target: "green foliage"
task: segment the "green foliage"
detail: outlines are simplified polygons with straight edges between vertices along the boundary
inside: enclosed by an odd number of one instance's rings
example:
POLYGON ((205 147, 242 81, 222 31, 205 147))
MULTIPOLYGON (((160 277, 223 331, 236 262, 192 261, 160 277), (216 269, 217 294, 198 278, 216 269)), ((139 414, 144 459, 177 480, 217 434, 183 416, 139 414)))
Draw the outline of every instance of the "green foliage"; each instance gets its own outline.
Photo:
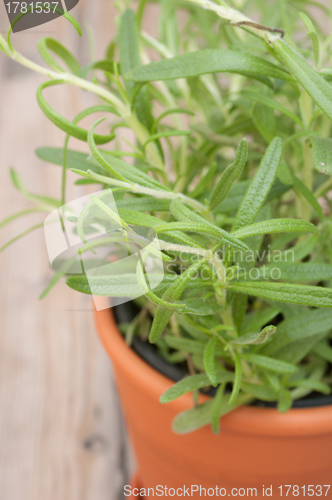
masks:
MULTIPOLYGON (((119 47, 120 65, 122 74, 141 66, 139 51, 139 36, 137 23, 134 12, 128 8, 122 16, 119 32, 119 47)), ((140 121, 147 129, 151 129, 153 122, 153 117, 150 110, 150 105, 146 89, 144 88, 139 91, 135 101, 135 110, 140 121)), ((129 100, 132 100, 135 95, 134 83, 126 79, 125 85, 129 100)))
POLYGON ((274 45, 274 48, 283 61, 286 66, 291 72, 296 80, 302 85, 312 99, 327 116, 332 120, 332 89, 326 80, 307 62, 296 52, 282 40, 277 40, 274 45))
POLYGON ((236 345, 258 345, 262 344, 268 340, 272 335, 274 335, 277 329, 275 326, 270 325, 270 326, 265 327, 261 332, 257 333, 249 333, 242 335, 239 337, 233 340, 232 343, 236 345))
POLYGON ((210 210, 213 210, 219 206, 222 201, 226 198, 234 181, 240 176, 245 166, 247 159, 248 151, 248 147, 245 139, 242 139, 237 149, 234 162, 227 168, 226 168, 212 192, 210 198, 209 202, 209 206, 210 210))
MULTIPOLYGON (((199 269, 205 261, 200 261, 197 263, 192 265, 173 282, 163 295, 163 300, 167 301, 176 302, 181 296, 187 284, 199 269)), ((163 332, 171 317, 174 311, 170 310, 166 310, 166 308, 159 306, 156 310, 149 338, 150 342, 155 342, 160 336, 163 332)))
POLYGON ((229 285, 229 289, 242 293, 259 297, 265 299, 307 306, 332 308, 332 289, 322 287, 290 284, 271 282, 261 283, 263 282, 237 282, 237 283, 229 285))
POLYGON ((209 379, 213 386, 216 386, 218 382, 215 364, 215 350, 218 339, 217 337, 212 337, 207 344, 204 351, 204 367, 209 379))
POLYGON ((279 137, 275 137, 271 142, 262 160, 258 169, 245 194, 236 215, 235 221, 232 228, 235 230, 253 223, 259 211, 263 205, 266 199, 276 177, 277 171, 282 155, 282 141, 279 137))
MULTIPOLYGON (((67 134, 80 140, 86 142, 88 135, 88 131, 85 130, 63 117, 58 113, 54 110, 51 107, 46 101, 43 96, 43 89, 54 86, 64 82, 61 80, 52 80, 41 84, 37 91, 37 100, 40 107, 44 113, 49 119, 55 125, 67 134)), ((98 135, 94 138, 97 144, 104 144, 109 142, 115 137, 113 133, 105 136, 98 135)))
POLYGON ((332 175, 332 139, 330 138, 312 136, 311 138, 312 146, 314 167, 315 167, 317 171, 322 173, 326 175, 332 175))
POLYGON ((267 221, 257 222, 256 224, 248 225, 244 227, 233 232, 233 233, 237 238, 242 239, 258 235, 264 234, 264 235, 268 234, 289 232, 290 233, 306 233, 319 234, 318 229, 312 224, 305 221, 294 219, 273 219, 267 221))
MULTIPOLYGON (((164 393, 160 398, 160 403, 167 403, 181 396, 182 395, 197 389, 200 389, 209 386, 211 382, 208 376, 204 374, 199 374, 188 377, 182 380, 176 384, 171 388, 164 393)), ((221 371, 215 374, 216 382, 221 383, 230 382, 234 380, 234 376, 231 372, 221 371)))
MULTIPOLYGON (((134 274, 125 267, 119 275, 98 274, 88 277, 66 261, 41 294, 43 298, 64 276, 69 287, 81 293, 135 299, 143 311, 128 329, 127 342, 135 335, 144 333, 168 362, 187 364, 189 374, 160 397, 163 404, 191 392, 212 390, 214 397, 177 416, 172 428, 182 434, 209 424, 218 434, 220 417, 252 400, 273 401, 282 414, 297 400, 315 391, 325 394, 331 393, 332 258, 331 181, 332 169, 332 129, 331 50, 317 22, 311 19, 307 2, 291 2, 290 19, 277 9, 267 9, 263 1, 244 2, 244 13, 232 10, 225 1, 205 4, 210 13, 200 9, 198 0, 184 0, 179 7, 173 2, 158 1, 154 11, 159 29, 158 40, 140 28, 150 2, 142 0, 137 8, 133 3, 121 0, 115 3, 120 12, 117 35, 107 47, 105 57, 81 67, 80 62, 60 41, 44 37, 37 46, 46 67, 29 60, 14 50, 9 33, 6 41, 0 34, 0 50, 7 56, 49 78, 37 91, 37 100, 44 115, 64 133, 65 147, 39 148, 36 153, 45 163, 63 167, 60 200, 33 193, 13 168, 10 172, 12 183, 33 206, 0 221, 1 228, 22 216, 40 212, 49 213, 65 204, 66 172, 72 170, 77 184, 98 184, 97 192, 79 215, 71 218, 82 241, 78 256, 94 255, 101 248, 111 260, 111 246, 116 243, 133 244, 141 248, 134 274), (96 95, 101 103, 82 111, 76 118, 61 115, 47 103, 45 95, 59 84, 69 84, 96 95), (149 254, 159 257, 163 267, 150 275, 144 267, 149 254), (96 133, 104 117, 94 122, 90 115, 98 112, 107 117, 105 136, 96 133), (87 144, 85 153, 68 147, 72 136, 87 144), (121 147, 119 128, 129 129, 127 148, 121 147), (178 27, 177 8, 186 10, 187 22, 178 27), (106 235, 89 239, 95 230, 94 222, 106 235), (111 192, 117 209, 106 202, 111 192), (142 297, 131 291, 138 282, 142 297), (260 24, 248 22, 250 18, 259 19, 260 24), (159 283, 154 288, 151 279, 159 283)), ((0 250, 42 224, 24 230, 0 250)), ((80 27, 68 12, 65 16, 80 34, 80 27)))
POLYGON ((195 52, 191 52, 168 59, 151 63, 147 65, 129 72, 125 74, 125 79, 137 82, 147 82, 161 80, 172 80, 182 78, 196 77, 200 75, 223 72, 236 73, 260 79, 263 78, 264 83, 270 83, 265 77, 270 77, 290 80, 290 76, 286 71, 267 61, 247 53, 230 50, 220 50, 206 49, 195 52))
POLYGON ((50 52, 51 51, 61 59, 72 73, 79 76, 81 70, 80 66, 76 58, 60 43, 58 41, 48 37, 46 37, 41 39, 38 43, 38 49, 41 55, 47 64, 54 69, 59 71, 63 71, 62 67, 54 60, 50 52))

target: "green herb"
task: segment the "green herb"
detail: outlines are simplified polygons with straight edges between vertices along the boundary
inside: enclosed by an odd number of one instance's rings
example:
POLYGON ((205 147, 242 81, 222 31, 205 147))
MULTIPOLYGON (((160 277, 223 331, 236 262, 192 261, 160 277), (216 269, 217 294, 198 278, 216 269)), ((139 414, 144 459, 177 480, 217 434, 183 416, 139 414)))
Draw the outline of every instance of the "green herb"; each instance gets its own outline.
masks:
MULTIPOLYGON (((0 228, 22 216, 42 212, 45 216, 65 204, 67 171, 74 172, 76 184, 99 184, 95 194, 78 214, 70 213, 67 218, 82 241, 75 260, 64 261, 40 296, 44 297, 64 276, 69 287, 83 294, 134 298, 143 311, 126 329, 128 342, 141 329, 169 363, 188 363, 188 375, 160 397, 163 404, 189 393, 214 388, 214 398, 179 415, 172 426, 176 432, 187 433, 210 423, 217 434, 221 416, 256 399, 276 402, 280 413, 287 411, 295 400, 313 392, 331 393, 331 376, 328 372, 332 357, 331 335, 332 315, 332 197, 332 125, 331 50, 318 23, 311 20, 308 1, 294 2, 287 18, 277 9, 266 9, 263 0, 244 2, 244 12, 239 12, 223 1, 187 0, 167 7, 160 1, 157 38, 140 28, 150 1, 139 2, 138 12, 130 2, 119 0, 116 5, 120 12, 117 36, 110 42, 104 58, 84 66, 60 41, 47 37, 37 44, 45 66, 28 59, 14 49, 10 29, 6 40, 0 34, 0 49, 6 56, 48 78, 37 90, 37 101, 45 116, 64 133, 64 148, 38 148, 37 156, 48 163, 62 167, 62 181, 58 199, 36 194, 12 168, 9 175, 14 186, 32 204, 30 209, 12 214, 0 223, 0 228), (82 111, 74 120, 63 117, 48 104, 44 90, 66 83, 92 93, 101 102, 82 111), (99 264, 98 255, 101 246, 108 264, 112 245, 122 245, 131 254, 140 249, 133 269, 118 261, 118 272, 110 275, 100 265, 96 273, 83 274, 80 260, 99 264), (130 129, 130 141, 124 151, 118 147, 119 127, 130 129), (72 150, 69 146, 72 136, 87 144, 90 154, 72 150), (176 21, 176 8, 186 10, 187 22, 179 28, 176 21), (90 116, 98 112, 107 117, 105 135, 98 133, 103 118, 97 121, 90 116), (211 11, 203 23, 197 22, 201 7, 211 11), (159 261, 158 269, 148 272, 153 258, 159 261), (91 124, 85 129, 78 124, 83 118, 91 124)), ((1 249, 43 224, 37 224, 5 244, 1 249)), ((80 34, 78 23, 67 12, 64 16, 80 34)))

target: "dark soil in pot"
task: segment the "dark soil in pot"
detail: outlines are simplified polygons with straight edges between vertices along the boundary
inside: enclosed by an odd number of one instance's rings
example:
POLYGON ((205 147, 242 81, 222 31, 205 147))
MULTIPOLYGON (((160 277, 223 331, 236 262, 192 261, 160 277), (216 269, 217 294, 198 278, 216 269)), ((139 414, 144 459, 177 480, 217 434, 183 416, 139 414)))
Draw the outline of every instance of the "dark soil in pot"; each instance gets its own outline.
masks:
MULTIPOLYGON (((155 345, 145 341, 142 341, 139 337, 135 336, 132 341, 131 347, 143 360, 156 370, 176 383, 189 373, 180 365, 174 365, 166 361, 159 353, 155 345)), ((293 408, 308 408, 332 405, 332 395, 327 396, 317 393, 312 393, 306 397, 293 402, 293 408)), ((133 302, 126 303, 113 307, 113 312, 117 323, 130 323, 135 317, 139 310, 137 305, 133 302)), ((257 400, 251 405, 267 408, 276 408, 277 404, 273 402, 266 402, 257 400)), ((216 390, 212 387, 208 392, 204 391, 205 394, 213 396, 216 390)))

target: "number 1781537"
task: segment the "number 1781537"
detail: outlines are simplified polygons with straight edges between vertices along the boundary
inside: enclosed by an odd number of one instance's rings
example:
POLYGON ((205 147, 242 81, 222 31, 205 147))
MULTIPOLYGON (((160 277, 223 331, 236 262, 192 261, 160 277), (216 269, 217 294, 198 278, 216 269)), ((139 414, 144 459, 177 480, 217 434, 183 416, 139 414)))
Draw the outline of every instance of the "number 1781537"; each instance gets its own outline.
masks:
POLYGON ((326 497, 330 489, 331 485, 306 485, 302 486, 296 485, 283 485, 278 487, 281 496, 287 497, 296 496, 320 497, 326 497))
POLYGON ((34 13, 55 13, 58 6, 60 2, 37 2, 33 3, 23 2, 7 2, 6 7, 8 14, 14 13, 19 14, 24 14, 29 12, 34 13))

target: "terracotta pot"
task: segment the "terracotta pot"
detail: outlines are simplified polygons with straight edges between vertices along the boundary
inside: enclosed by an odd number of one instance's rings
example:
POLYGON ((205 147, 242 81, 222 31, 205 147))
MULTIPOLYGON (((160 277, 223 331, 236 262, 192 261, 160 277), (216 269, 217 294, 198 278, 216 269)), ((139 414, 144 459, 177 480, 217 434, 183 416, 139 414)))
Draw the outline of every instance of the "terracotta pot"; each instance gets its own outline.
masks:
MULTIPOLYGON (((99 335, 113 363, 119 393, 127 425, 137 460, 141 486, 145 488, 155 488, 159 485, 176 489, 195 485, 206 489, 206 496, 213 498, 221 496, 238 496, 262 498, 268 496, 269 490, 263 496, 263 488, 272 487, 273 497, 281 497, 279 486, 286 485, 311 486, 332 484, 332 405, 305 409, 293 409, 282 415, 277 410, 250 406, 240 408, 221 418, 221 433, 216 437, 208 426, 187 435, 176 435, 170 427, 176 414, 192 407, 192 396, 188 394, 171 403, 165 405, 159 404, 159 397, 174 383, 147 365, 127 344, 119 332, 110 309, 96 313, 95 317, 99 335), (257 488, 257 495, 251 493, 247 488, 257 488)), ((194 488, 192 497, 197 498, 204 495, 204 490, 198 491, 194 488)), ((332 485, 327 496, 323 487, 323 498, 332 498, 332 485)), ((286 487, 284 487, 282 496, 286 496, 286 487)), ((174 497, 181 496, 179 490, 174 497)), ((300 489, 300 499, 304 490, 300 489)))

